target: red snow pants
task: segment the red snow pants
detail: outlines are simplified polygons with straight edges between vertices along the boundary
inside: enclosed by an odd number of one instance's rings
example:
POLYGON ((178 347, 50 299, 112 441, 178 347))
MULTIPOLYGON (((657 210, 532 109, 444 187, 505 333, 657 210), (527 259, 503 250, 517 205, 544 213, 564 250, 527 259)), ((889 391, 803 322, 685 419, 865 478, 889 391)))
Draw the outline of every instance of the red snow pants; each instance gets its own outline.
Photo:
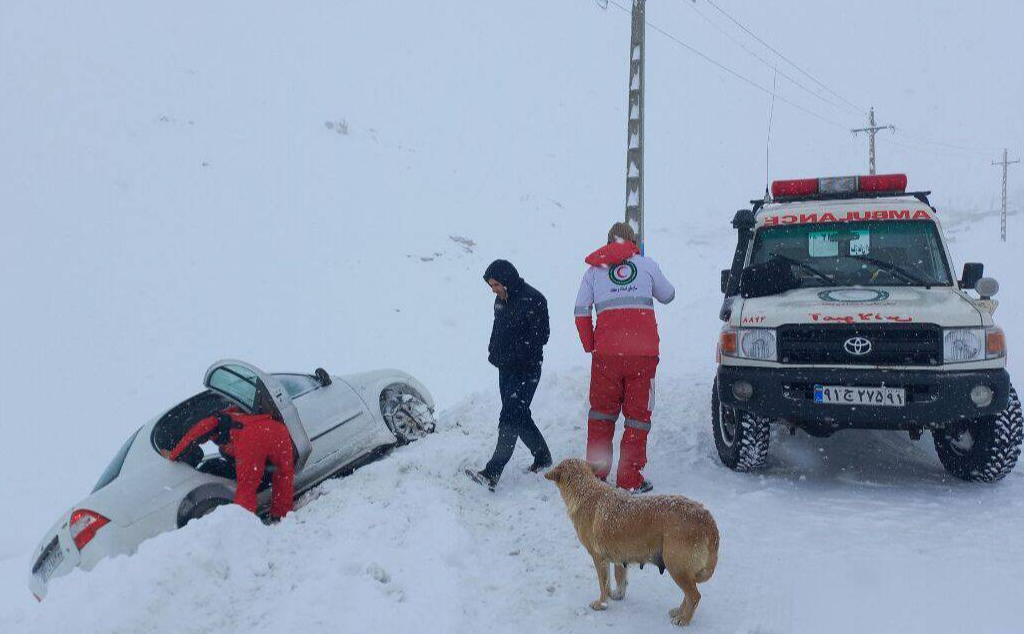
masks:
POLYGON ((292 441, 285 425, 273 420, 247 422, 243 428, 232 431, 231 436, 236 463, 237 483, 235 503, 255 513, 257 508, 257 492, 264 475, 265 465, 269 462, 275 469, 272 478, 272 500, 270 510, 271 517, 280 519, 292 510, 294 490, 294 462, 292 441))
POLYGON ((654 397, 653 382, 659 360, 658 356, 617 356, 593 354, 592 361, 588 431, 587 460, 596 466, 596 476, 606 478, 611 470, 615 424, 621 410, 625 420, 625 429, 622 437, 616 481, 617 486, 626 489, 635 489, 645 481, 641 472, 647 463, 646 450, 647 437, 650 430, 654 397))

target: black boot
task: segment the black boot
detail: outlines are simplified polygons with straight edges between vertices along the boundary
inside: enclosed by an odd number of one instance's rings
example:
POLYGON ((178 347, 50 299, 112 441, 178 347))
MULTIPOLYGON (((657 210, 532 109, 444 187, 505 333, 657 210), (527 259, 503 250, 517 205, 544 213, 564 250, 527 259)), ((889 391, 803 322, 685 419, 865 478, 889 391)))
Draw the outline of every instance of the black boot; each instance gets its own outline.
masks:
POLYGON ((645 479, 640 486, 632 489, 626 489, 631 494, 640 494, 648 492, 653 490, 653 485, 650 481, 645 479))
POLYGON ((468 469, 464 471, 468 477, 481 486, 485 486, 492 492, 494 492, 498 482, 497 478, 488 475, 482 471, 475 471, 468 469))
POLYGON ((538 473, 551 467, 553 463, 551 455, 535 458, 533 464, 528 469, 529 472, 534 473, 538 473))

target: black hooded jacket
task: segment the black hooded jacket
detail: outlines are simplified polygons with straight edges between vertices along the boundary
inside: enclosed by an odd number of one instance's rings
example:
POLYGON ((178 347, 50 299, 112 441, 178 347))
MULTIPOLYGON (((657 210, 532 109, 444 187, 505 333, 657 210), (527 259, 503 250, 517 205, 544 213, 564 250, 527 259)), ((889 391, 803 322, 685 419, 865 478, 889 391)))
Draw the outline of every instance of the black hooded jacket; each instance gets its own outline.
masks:
POLYGON ((494 319, 489 346, 489 362, 499 368, 519 368, 542 364, 543 356, 542 348, 548 341, 550 332, 547 302, 543 295, 524 281, 511 263, 504 260, 496 260, 487 269, 484 275, 485 280, 495 279, 507 289, 508 300, 496 298, 494 308, 494 319))

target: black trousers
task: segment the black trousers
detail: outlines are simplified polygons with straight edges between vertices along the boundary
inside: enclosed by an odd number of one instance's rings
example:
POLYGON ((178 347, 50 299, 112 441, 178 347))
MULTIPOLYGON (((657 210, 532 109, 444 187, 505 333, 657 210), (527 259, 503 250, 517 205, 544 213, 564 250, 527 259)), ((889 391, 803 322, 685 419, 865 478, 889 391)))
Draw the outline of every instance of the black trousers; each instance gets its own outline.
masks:
POLYGON ((533 420, 530 408, 541 376, 541 364, 524 368, 499 368, 499 387, 502 403, 502 407, 499 419, 497 444, 493 456, 482 472, 488 476, 497 479, 512 456, 518 439, 522 440, 536 460, 550 461, 551 455, 549 449, 540 431, 533 420))

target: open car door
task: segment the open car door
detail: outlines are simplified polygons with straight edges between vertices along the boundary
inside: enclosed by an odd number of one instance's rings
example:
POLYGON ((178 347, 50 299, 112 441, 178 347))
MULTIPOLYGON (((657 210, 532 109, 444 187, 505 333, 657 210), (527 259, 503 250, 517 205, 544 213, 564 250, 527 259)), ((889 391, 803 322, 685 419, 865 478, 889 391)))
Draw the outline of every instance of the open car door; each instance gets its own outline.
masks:
POLYGON ((258 409, 259 395, 264 391, 272 399, 291 436, 298 454, 295 464, 295 469, 298 473, 305 464, 311 452, 311 443, 295 406, 285 388, 277 379, 252 365, 238 360, 222 360, 213 364, 205 373, 204 386, 222 395, 247 412, 254 413, 258 409))

